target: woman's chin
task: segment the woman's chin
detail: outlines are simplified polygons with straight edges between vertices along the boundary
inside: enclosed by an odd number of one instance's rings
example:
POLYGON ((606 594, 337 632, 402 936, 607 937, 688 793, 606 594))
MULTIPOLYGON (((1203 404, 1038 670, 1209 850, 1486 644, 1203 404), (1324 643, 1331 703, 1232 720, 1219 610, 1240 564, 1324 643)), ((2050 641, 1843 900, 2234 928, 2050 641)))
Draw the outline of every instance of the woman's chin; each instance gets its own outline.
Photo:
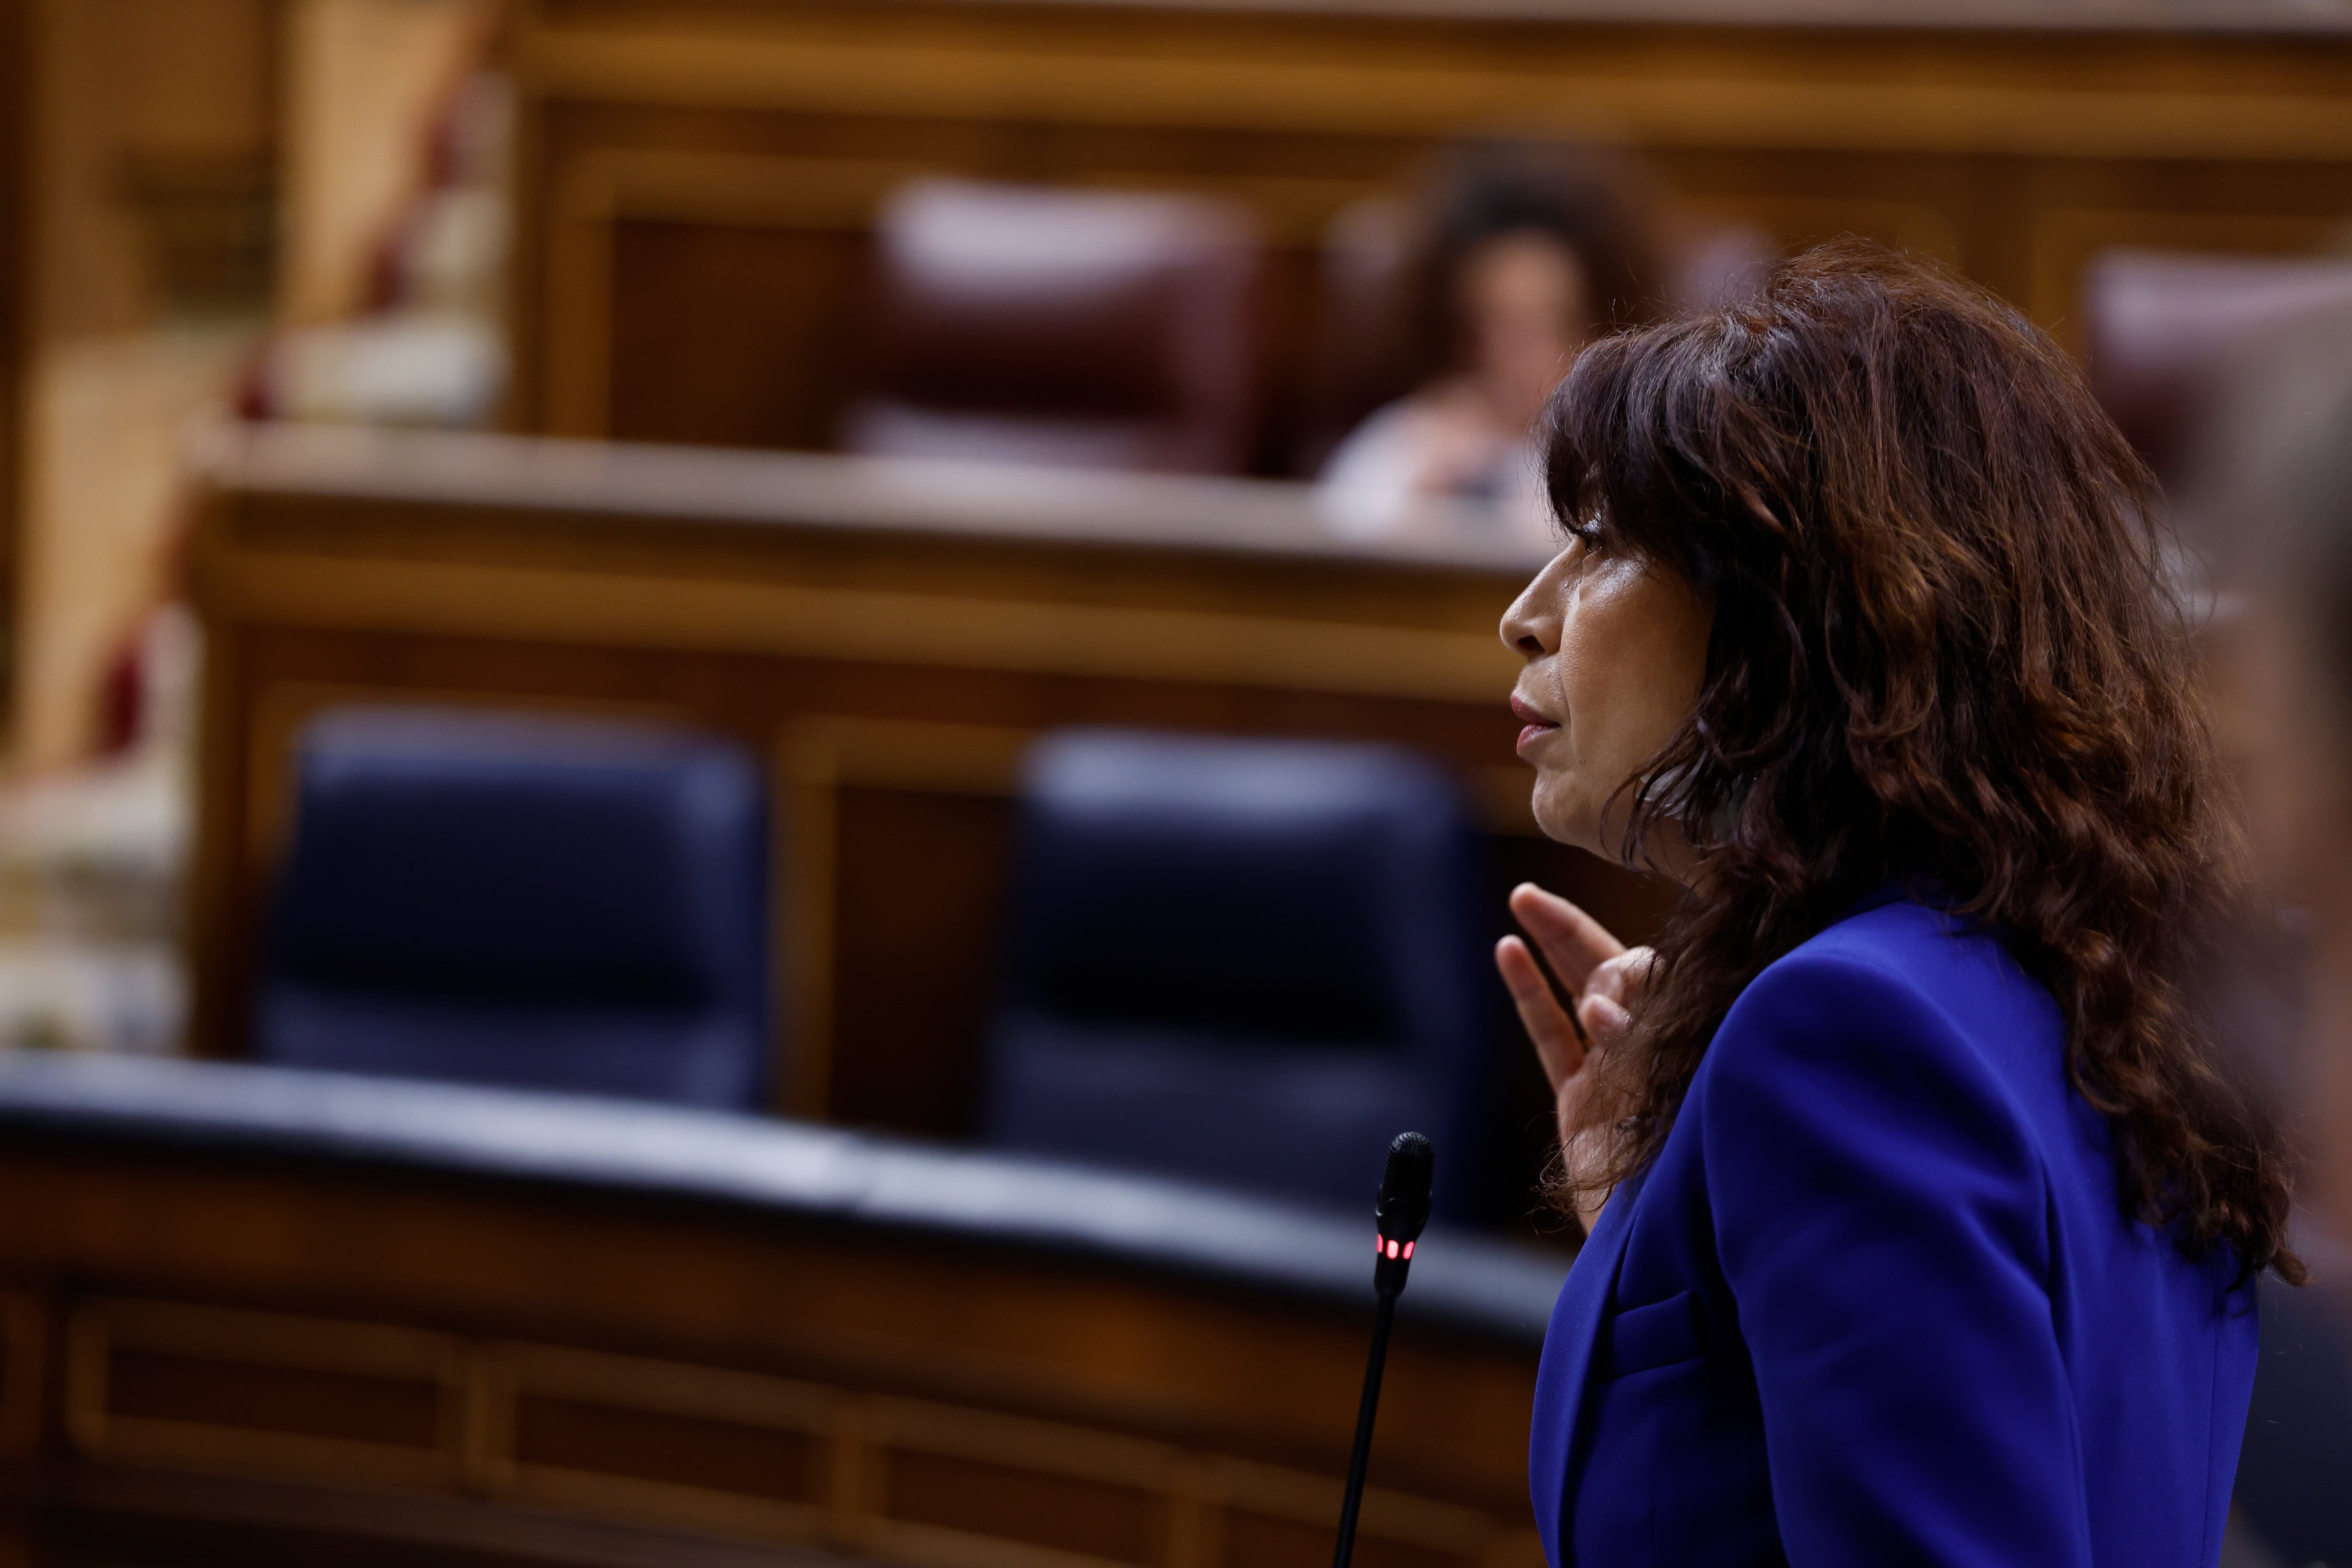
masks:
POLYGON ((1576 792, 1539 774, 1534 787, 1530 800, 1531 812, 1540 831, 1549 839, 1601 855, 1598 815, 1582 800, 1576 798, 1576 792))

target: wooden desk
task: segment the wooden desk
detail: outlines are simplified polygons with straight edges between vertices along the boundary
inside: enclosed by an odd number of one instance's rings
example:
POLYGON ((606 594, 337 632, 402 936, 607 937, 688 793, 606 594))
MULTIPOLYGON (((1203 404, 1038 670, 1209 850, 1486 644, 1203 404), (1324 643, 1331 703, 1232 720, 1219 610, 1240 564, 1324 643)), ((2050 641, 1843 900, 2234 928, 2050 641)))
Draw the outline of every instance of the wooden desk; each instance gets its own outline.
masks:
MULTIPOLYGON (((1465 537, 1396 549, 1341 545, 1325 535, 1296 486, 869 463, 849 459, 292 427, 224 431, 211 458, 192 572, 207 640, 198 856, 191 921, 199 1049, 240 1055, 257 917, 285 817, 289 745, 321 705, 350 700, 496 704, 677 719, 738 737, 768 760, 777 820, 787 1056, 782 1104, 799 1114, 946 1136, 966 1131, 992 973, 1018 756, 1041 730, 1076 723, 1380 740, 1415 747, 1454 768, 1488 813, 1496 915, 1510 880, 1532 875, 1571 890, 1633 931, 1649 929, 1660 896, 1599 863, 1532 837, 1505 697, 1517 666, 1494 632, 1498 615, 1537 563, 1521 550, 1465 537)), ((1505 1033, 1496 1046, 1542 1104, 1523 1043, 1505 1033)), ((1544 1118, 1514 1116, 1510 1136, 1538 1140, 1544 1118)))
MULTIPOLYGON (((893 1144, 800 1125, 596 1101, 212 1064, 0 1053, 0 1554, 45 1568, 100 1563, 482 1564, 816 1568, 853 1556, 926 1568, 1304 1568, 1327 1563, 1370 1319, 1368 1224, 1160 1184, 893 1144)), ((1432 1232, 1402 1305, 1359 1554, 1367 1568, 1532 1568, 1541 1561, 1525 1503, 1525 1440, 1538 1340, 1563 1258, 1432 1232)))
POLYGON ((875 205, 899 181, 931 172, 1067 184, 1216 191, 1256 211, 1274 251, 1268 462, 1280 462, 1308 420, 1323 230, 1349 202, 1392 187, 1415 157, 1447 136, 1495 127, 1559 131, 1640 149, 1701 215, 1760 226, 1790 247, 1852 232, 1938 257, 2002 292, 2071 341, 2083 263, 2108 246, 2274 253, 2337 247, 2352 203, 2352 31, 2310 6, 2207 0, 2161 6, 2162 27, 2092 0, 1820 0, 1767 5, 1732 0, 1247 0, 1200 5, 1021 0, 529 0, 516 8, 512 49, 524 104, 515 300, 516 427, 569 435, 808 448, 827 447, 862 349, 855 308, 875 205))

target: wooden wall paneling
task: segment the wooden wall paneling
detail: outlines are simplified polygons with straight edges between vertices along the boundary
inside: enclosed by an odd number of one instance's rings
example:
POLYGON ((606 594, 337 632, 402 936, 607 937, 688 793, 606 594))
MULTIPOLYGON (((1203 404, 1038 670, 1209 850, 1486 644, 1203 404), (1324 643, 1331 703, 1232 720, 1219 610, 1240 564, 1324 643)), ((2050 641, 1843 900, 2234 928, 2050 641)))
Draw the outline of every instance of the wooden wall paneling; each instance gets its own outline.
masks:
POLYGON ((34 161, 36 26, 38 0, 0 0, 0 726, 13 714, 23 521, 28 489, 24 457, 29 419, 26 401, 31 376, 35 240, 34 225, 34 161))
MULTIPOLYGON (((247 1054, 248 994, 257 973, 261 902, 257 879, 268 874, 264 851, 255 848, 251 798, 257 782, 248 742, 253 719, 244 709, 247 632, 219 617, 206 617, 205 651, 198 678, 198 717, 194 751, 196 785, 191 811, 192 839, 180 915, 190 989, 186 1047, 195 1055, 247 1054)), ((205 512, 216 513, 223 505, 216 497, 198 503, 205 512)), ((214 524, 207 517, 199 522, 199 532, 214 524)))
POLYGON ((625 439, 819 450, 831 448, 856 383, 864 339, 862 297, 870 247, 863 233, 631 221, 614 225, 610 352, 580 371, 581 405, 560 427, 625 439), (587 405, 599 374, 609 376, 612 389, 600 416, 587 405))
POLYGON ((174 1303, 97 1300, 77 1306, 69 1320, 63 1418, 66 1433, 79 1452, 110 1463, 198 1468, 402 1489, 435 1489, 454 1485, 468 1408, 464 1351, 448 1337, 393 1326, 343 1324, 174 1303))
POLYGON ((848 378, 855 364, 857 291, 866 259, 865 237, 880 199, 923 165, 881 159, 782 157, 656 148, 590 152, 570 162, 551 195, 546 250, 549 288, 542 313, 550 358, 546 427, 551 433, 751 446, 829 446, 839 400, 819 395, 848 378))
POLYGON ((987 1035, 995 1009, 1014 852, 1017 806, 1010 794, 903 788, 854 788, 842 795, 843 856, 835 907, 843 935, 832 986, 836 998, 833 1032, 823 1047, 833 1064, 827 1119, 953 1140, 977 1132, 987 1035))
MULTIPOLYGON (((1339 1509, 1339 1483, 1331 1477, 1082 1426, 703 1364, 545 1344, 456 1337, 377 1321, 299 1317, 172 1300, 106 1298, 77 1306, 65 1429, 80 1457, 98 1465, 402 1493, 474 1495, 595 1521, 674 1529, 766 1544, 810 1546, 927 1568, 1306 1568, 1339 1509), (123 1414, 163 1406, 172 1416, 123 1414)), ((1472 1568, 1524 1555, 1519 1528, 1486 1510, 1377 1486, 1368 1493, 1363 1523, 1368 1563, 1472 1568)))
MULTIPOLYGON (((373 1540, 386 1563, 458 1563, 491 1549, 570 1564, 672 1562, 689 1541, 718 1549, 840 1552, 935 1568, 1309 1568, 1327 1552, 1362 1349, 1356 1314, 979 1246, 684 1208, 673 1203, 326 1164, 292 1170, 189 1152, 15 1145, 0 1152, 0 1199, 27 1220, 0 1237, 8 1386, 0 1394, 0 1488, 46 1466, 37 1506, 69 1522, 149 1518, 310 1541, 310 1559, 348 1561, 352 1543, 373 1540), (62 1314, 64 1386, 46 1406, 16 1371, 41 1342, 41 1300, 62 1314)), ((1366 1561, 1394 1568, 1530 1568, 1537 1555, 1519 1490, 1534 1350, 1433 1332, 1407 1315, 1391 1364, 1383 1446, 1363 1516, 1366 1561)))
POLYGON ((755 1540, 810 1545, 840 1541, 832 1494, 832 1452, 849 1441, 850 1401, 836 1388, 746 1372, 541 1345, 500 1342, 481 1352, 485 1412, 469 1461, 485 1489, 528 1503, 755 1540))
POLYGON ((2051 154, 2339 158, 2352 151, 2352 131, 2341 115, 2341 32, 2232 37, 2087 26, 2078 30, 1776 26, 1768 15, 1743 27, 1575 17, 1499 19, 1393 8, 1276 13, 1235 7, 970 5, 949 0, 875 7, 634 4, 531 5, 519 25, 517 59, 535 94, 569 100, 805 114, 898 115, 959 121, 1422 138, 1500 121, 1592 127, 1634 143, 2051 154))
POLYGON ((21 1289, 0 1289, 0 1461, 28 1457, 39 1450, 49 1393, 47 1371, 53 1350, 48 1317, 38 1296, 21 1289))
MULTIPOLYGON (((488 1344, 533 1342, 760 1371, 805 1383, 943 1402, 1181 1443, 1215 1432, 1234 1457, 1339 1474, 1361 1362, 1360 1324, 1327 1314, 1115 1279, 941 1242, 916 1247, 796 1226, 779 1229, 578 1194, 553 1204, 318 1177, 304 1191, 269 1172, 192 1173, 171 1163, 104 1174, 70 1161, 42 1174, 16 1161, 17 1174, 75 1208, 41 1229, 110 1286, 106 1300, 180 1302, 194 1312, 256 1311, 308 1321, 383 1323, 427 1336, 457 1334, 464 1377, 476 1376, 476 1324, 488 1344), (148 1204, 160 1223, 142 1226, 129 1204, 148 1204), (196 1226, 175 1236, 163 1219, 196 1226)), ((1501 1352, 1400 1326, 1399 1422, 1379 1479, 1467 1506, 1510 1507, 1528 1395, 1521 1351, 1501 1352)), ((443 1386, 421 1352, 398 1363, 303 1342, 299 1364, 422 1392, 443 1386)), ((293 1355, 276 1331, 225 1336, 219 1354, 237 1365, 268 1366, 293 1355)), ((182 1411, 228 1424, 260 1418, 230 1397, 186 1394, 182 1411)), ((417 1447, 456 1462, 458 1428, 438 1426, 417 1447)))
POLYGON ((1556 20, 1107 7, 902 4, 848 12, 821 4, 656 6, 622 3, 527 7, 516 37, 531 148, 521 187, 527 259, 518 269, 518 424, 525 428, 761 445, 822 445, 856 376, 857 234, 888 184, 919 171, 1068 184, 1216 189, 1254 207, 1273 244, 1268 409, 1259 470, 1276 473, 1321 449, 1310 384, 1318 243, 1331 213, 1398 178, 1420 152, 1450 134, 1498 125, 1582 134, 1646 153, 1699 213, 1759 225, 1790 247, 1852 232, 1945 259, 2066 331, 2082 259, 2108 236, 2178 234, 2201 247, 2260 251, 2336 245, 2352 200, 2352 42, 2339 34, 2229 37, 2150 30, 1679 26, 1564 16, 1556 20))
POLYGON ((1013 726, 808 715, 791 721, 771 776, 782 782, 786 890, 781 921, 788 934, 783 976, 793 1018, 787 1110, 795 1114, 952 1137, 969 1131, 976 1026, 991 1001, 1011 812, 1023 752, 1037 731, 1013 726))
POLYGON ((394 1493, 157 1470, 92 1468, 75 1474, 69 1492, 49 1496, 33 1514, 34 1532, 19 1562, 43 1568, 110 1568, 116 1564, 171 1563, 176 1568, 311 1568, 323 1562, 356 1568, 502 1568, 516 1562, 576 1568, 667 1568, 688 1562, 698 1568, 845 1568, 845 1560, 831 1552, 716 1537, 706 1531, 641 1526, 468 1497, 394 1493))
POLYGON ((2001 216, 1982 211, 1983 194, 2009 183, 2004 162, 1972 155, 1828 152, 1747 147, 1672 147, 1652 154, 1675 201, 1705 218, 1759 227, 1786 253, 1849 235, 1917 253, 1965 272, 1979 272, 1986 263, 1987 231, 2000 227, 2001 216))

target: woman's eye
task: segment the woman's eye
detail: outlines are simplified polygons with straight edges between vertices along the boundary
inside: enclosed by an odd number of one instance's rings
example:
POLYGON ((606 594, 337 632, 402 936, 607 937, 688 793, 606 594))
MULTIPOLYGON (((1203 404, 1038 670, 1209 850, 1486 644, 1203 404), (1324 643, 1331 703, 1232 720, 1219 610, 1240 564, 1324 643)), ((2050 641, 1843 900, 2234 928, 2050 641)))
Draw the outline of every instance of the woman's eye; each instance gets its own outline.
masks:
POLYGON ((1588 554, 1601 549, 1603 539, 1602 528, 1598 521, 1589 519, 1569 526, 1568 531, 1588 554))

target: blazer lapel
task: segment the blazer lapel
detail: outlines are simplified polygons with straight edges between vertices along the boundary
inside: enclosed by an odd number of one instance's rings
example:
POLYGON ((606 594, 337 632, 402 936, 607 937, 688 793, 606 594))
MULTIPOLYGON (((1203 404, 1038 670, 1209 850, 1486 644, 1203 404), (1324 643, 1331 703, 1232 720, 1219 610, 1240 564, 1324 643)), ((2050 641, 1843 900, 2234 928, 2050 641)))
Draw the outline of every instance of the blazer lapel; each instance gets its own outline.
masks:
POLYGON ((1644 1171, 1614 1193, 1570 1269, 1547 1328, 1538 1373, 1529 1447, 1530 1492, 1538 1530, 1552 1568, 1571 1568, 1566 1523, 1567 1483, 1574 1461, 1580 1408, 1595 1345, 1613 1292, 1644 1171))

